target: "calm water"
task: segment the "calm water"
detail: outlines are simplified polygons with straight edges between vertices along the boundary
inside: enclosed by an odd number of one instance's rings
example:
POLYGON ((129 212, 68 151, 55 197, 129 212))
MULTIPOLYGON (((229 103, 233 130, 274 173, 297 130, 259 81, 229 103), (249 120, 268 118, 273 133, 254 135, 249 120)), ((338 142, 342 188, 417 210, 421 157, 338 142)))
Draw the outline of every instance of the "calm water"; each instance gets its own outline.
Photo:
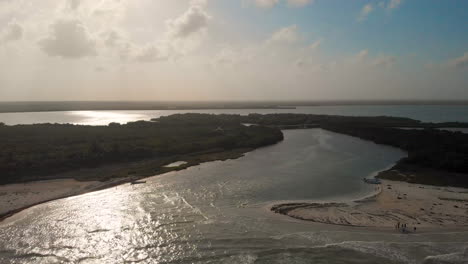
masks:
POLYGON ((143 185, 123 185, 110 189, 52 202, 31 208, 0 224, 0 263, 384 263, 465 263, 468 244, 468 233, 448 233, 405 235, 379 232, 365 229, 323 225, 300 221, 271 213, 267 209, 270 204, 280 200, 294 199, 303 200, 337 200, 358 198, 373 191, 373 187, 362 183, 361 178, 385 168, 405 155, 399 150, 318 129, 285 131, 285 140, 278 144, 256 150, 237 160, 207 163, 178 172, 152 177, 143 185))
POLYGON ((398 106, 381 105, 379 106, 327 106, 305 107, 299 107, 295 109, 243 109, 233 110, 229 109, 193 110, 161 110, 139 111, 73 111, 51 112, 11 113, 0 113, 0 121, 10 125, 19 124, 48 123, 68 123, 92 125, 106 125, 111 122, 125 123, 130 121, 143 120, 165 116, 177 113, 189 113, 237 114, 246 115, 250 113, 259 113, 263 114, 274 113, 295 113, 318 114, 340 115, 363 116, 388 116, 407 117, 428 122, 438 122, 459 121, 468 122, 468 106, 439 106, 435 105, 425 106, 398 105, 398 106))

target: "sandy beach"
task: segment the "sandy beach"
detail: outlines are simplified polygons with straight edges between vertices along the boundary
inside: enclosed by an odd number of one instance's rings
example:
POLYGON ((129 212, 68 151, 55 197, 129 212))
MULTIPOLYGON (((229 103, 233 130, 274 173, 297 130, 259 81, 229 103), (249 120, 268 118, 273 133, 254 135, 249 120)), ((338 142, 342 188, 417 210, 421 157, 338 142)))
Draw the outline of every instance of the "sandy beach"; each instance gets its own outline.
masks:
POLYGON ((431 186, 384 180, 378 187, 376 194, 356 201, 348 202, 313 203, 297 202, 285 203, 273 206, 271 210, 275 212, 299 219, 322 223, 339 225, 369 227, 388 227, 393 228, 398 222, 407 225, 410 232, 415 228, 445 228, 468 227, 468 189, 448 187, 431 186))
POLYGON ((121 183, 123 179, 117 179, 110 181, 103 182, 95 181, 79 181, 72 179, 55 179, 51 180, 37 181, 24 183, 4 185, 0 185, 0 221, 7 217, 8 217, 19 211, 38 204, 54 200, 68 197, 102 189, 121 183))
POLYGON ((66 172, 61 174, 53 175, 54 179, 13 184, 0 185, 0 221, 1 221, 23 210, 36 205, 54 200, 73 196, 112 187, 118 185, 135 181, 172 171, 180 170, 206 162, 233 159, 241 157, 252 149, 236 149, 231 151, 212 152, 195 154, 188 155, 182 158, 183 161, 178 161, 165 165, 168 160, 158 158, 145 160, 136 162, 130 162, 103 166, 96 168, 88 168, 66 172), (73 178, 81 178, 90 180, 78 181, 73 178), (95 179, 106 179, 103 181, 93 180, 95 179))

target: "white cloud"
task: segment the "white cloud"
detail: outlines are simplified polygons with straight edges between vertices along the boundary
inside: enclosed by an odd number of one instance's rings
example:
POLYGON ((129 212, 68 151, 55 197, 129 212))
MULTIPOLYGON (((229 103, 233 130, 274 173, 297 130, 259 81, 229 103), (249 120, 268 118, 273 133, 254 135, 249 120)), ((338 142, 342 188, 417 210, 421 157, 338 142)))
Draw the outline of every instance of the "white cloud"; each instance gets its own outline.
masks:
POLYGON ((50 56, 55 56, 67 58, 78 58, 97 55, 96 44, 83 24, 78 20, 58 20, 50 26, 50 35, 40 40, 39 44, 43 51, 50 56))
POLYGON ((358 21, 362 21, 366 20, 369 15, 373 12, 376 11, 376 7, 380 9, 386 9, 389 11, 396 9, 402 4, 403 0, 389 0, 388 3, 384 2, 385 1, 378 2, 375 7, 372 3, 369 3, 363 6, 358 17, 358 21))
POLYGON ((367 49, 363 50, 362 50, 356 55, 357 59, 362 60, 367 58, 368 57, 368 53, 369 53, 367 49))
POLYGON ((314 50, 318 49, 322 42, 322 39, 319 39, 317 40, 311 44, 309 46, 310 49, 314 50))
POLYGON ((308 64, 303 58, 296 60, 294 64, 295 64, 296 67, 301 68, 305 68, 309 65, 308 64))
POLYGON ((363 66, 380 67, 385 68, 390 67, 396 62, 396 58, 393 56, 382 54, 379 55, 374 57, 369 55, 369 52, 366 48, 355 55, 352 61, 356 64, 363 66))
POLYGON ((464 55, 463 55, 459 57, 448 61, 447 65, 452 68, 461 69, 463 69, 468 68, 468 52, 465 52, 464 55))
POLYGON ((11 21, 2 32, 0 36, 0 39, 3 41, 1 42, 6 42, 15 41, 21 39, 23 35, 23 27, 15 21, 11 21))
POLYGON ((69 5, 71 9, 75 10, 79 7, 81 0, 69 0, 69 5))
POLYGON ((175 19, 167 21, 168 31, 169 36, 179 38, 183 38, 191 35, 198 32, 203 29, 207 27, 210 17, 204 9, 201 1, 193 2, 187 11, 179 17, 175 19))
POLYGON ((271 43, 280 43, 291 44, 297 42, 299 39, 299 35, 297 25, 293 25, 291 26, 282 28, 277 31, 273 33, 269 40, 266 42, 271 43))
POLYGON ((221 51, 214 57, 213 64, 216 66, 229 66, 233 65, 237 62, 239 58, 239 54, 230 47, 225 47, 221 49, 221 51))
POLYGON ((390 0, 390 1, 387 6, 388 9, 394 9, 398 8, 401 5, 402 1, 403 0, 390 0))
POLYGON ((387 68, 392 66, 395 63, 396 59, 395 57, 386 55, 380 55, 371 62, 371 66, 378 67, 383 67, 387 68))
POLYGON ((104 35, 104 44, 109 47, 114 47, 118 45, 118 44, 122 39, 121 35, 118 31, 114 30, 109 31, 111 32, 106 32, 104 35))
POLYGON ((140 49, 137 53, 135 57, 137 61, 142 62, 153 62, 157 61, 166 60, 168 59, 168 51, 164 49, 164 45, 158 44, 151 44, 153 45, 148 45, 140 49))
MULTIPOLYGON (((173 19, 166 20, 166 28, 162 38, 158 40, 140 47, 131 44, 125 45, 121 52, 126 56, 120 56, 125 58, 129 57, 136 61, 143 62, 154 62, 164 60, 176 59, 189 53, 198 48, 201 44, 211 17, 206 10, 207 0, 193 0, 189 2, 189 8, 181 15, 173 19)), ((112 44, 118 36, 110 34, 105 42, 112 44)))
POLYGON ((236 48, 232 46, 228 45, 222 47, 220 51, 215 54, 212 59, 210 64, 216 68, 221 66, 222 67, 234 67, 239 66, 243 67, 247 66, 255 60, 253 59, 259 58, 264 50, 265 47, 259 43, 256 45, 245 47, 238 47, 236 48))
MULTIPOLYGON (((277 5, 282 1, 279 0, 251 0, 249 1, 253 2, 255 6, 262 8, 271 8, 277 5)), ((303 7, 307 5, 311 4, 316 0, 284 0, 284 1, 289 7, 293 7, 297 8, 299 7, 303 7)), ((248 4, 249 0, 243 0, 243 5, 244 5, 248 4)))
POLYGON ((369 3, 370 4, 367 4, 362 8, 358 18, 358 21, 362 21, 366 20, 369 14, 374 11, 374 9, 373 5, 369 3))
POLYGON ((279 0, 254 0, 254 2, 257 7, 266 8, 270 8, 278 4, 279 2, 279 0))
POLYGON ((288 5, 292 7, 301 7, 305 6, 314 2, 314 0, 287 0, 288 5))

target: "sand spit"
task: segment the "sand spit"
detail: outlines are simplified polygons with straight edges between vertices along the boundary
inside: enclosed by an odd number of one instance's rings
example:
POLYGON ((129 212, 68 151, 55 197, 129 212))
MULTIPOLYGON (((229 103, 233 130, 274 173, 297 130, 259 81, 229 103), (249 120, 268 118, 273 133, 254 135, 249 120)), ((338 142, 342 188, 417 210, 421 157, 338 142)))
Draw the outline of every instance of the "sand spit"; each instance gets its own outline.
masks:
POLYGON ((23 210, 42 203, 100 190, 127 183, 137 182, 142 179, 174 171, 181 170, 207 162, 220 161, 239 158, 253 149, 246 148, 223 151, 214 150, 210 152, 200 153, 194 153, 182 156, 184 161, 175 162, 178 166, 167 167, 162 165, 167 163, 167 159, 151 159, 140 161, 102 166, 97 168, 91 168, 71 171, 56 175, 52 175, 55 179, 4 185, 0 185, 0 222, 5 219, 23 210), (88 180, 78 181, 74 178, 81 179, 90 179, 88 180), (101 179, 104 181, 98 181, 93 179, 101 179))
POLYGON ((38 204, 54 200, 68 197, 102 189, 123 183, 129 180, 120 178, 105 182, 93 181, 85 181, 83 182, 72 179, 59 179, 39 181, 15 184, 0 185, 0 221, 20 211, 38 204))
POLYGON ((436 228, 445 227, 468 227, 468 189, 459 188, 431 186, 384 180, 377 195, 347 203, 285 203, 273 206, 271 210, 275 212, 299 219, 322 223, 340 225, 370 227, 394 227, 398 222, 407 224, 409 230, 412 231, 414 227, 436 228))

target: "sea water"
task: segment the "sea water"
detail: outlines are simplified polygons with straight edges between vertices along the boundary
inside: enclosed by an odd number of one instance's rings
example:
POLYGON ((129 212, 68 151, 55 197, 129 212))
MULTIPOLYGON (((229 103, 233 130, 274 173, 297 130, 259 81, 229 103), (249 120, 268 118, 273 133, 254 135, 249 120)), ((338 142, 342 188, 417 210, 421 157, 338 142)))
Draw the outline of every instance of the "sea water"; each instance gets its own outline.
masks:
POLYGON ((147 178, 146 184, 136 185, 126 184, 101 191, 46 203, 21 212, 0 224, 0 263, 467 263, 468 232, 425 233, 406 235, 398 233, 321 224, 297 220, 268 211, 271 205, 285 200, 318 201, 339 201, 357 199, 373 191, 373 186, 364 184, 360 179, 387 167, 406 155, 401 150, 318 129, 284 131, 285 140, 275 145, 258 149, 236 160, 209 162, 180 171, 147 178))
POLYGON ((3 113, 0 113, 0 122, 10 125, 21 124, 48 123, 66 123, 90 125, 106 125, 112 122, 123 123, 140 120, 147 120, 178 113, 198 113, 221 114, 234 114, 247 115, 251 113, 269 114, 272 113, 293 113, 316 114, 341 115, 354 116, 387 116, 406 117, 427 122, 451 122, 455 121, 468 122, 468 106, 460 105, 346 105, 344 106, 308 106, 298 107, 294 109, 217 109, 195 110, 144 110, 132 111, 128 110, 116 111, 70 111, 48 112, 3 113))

